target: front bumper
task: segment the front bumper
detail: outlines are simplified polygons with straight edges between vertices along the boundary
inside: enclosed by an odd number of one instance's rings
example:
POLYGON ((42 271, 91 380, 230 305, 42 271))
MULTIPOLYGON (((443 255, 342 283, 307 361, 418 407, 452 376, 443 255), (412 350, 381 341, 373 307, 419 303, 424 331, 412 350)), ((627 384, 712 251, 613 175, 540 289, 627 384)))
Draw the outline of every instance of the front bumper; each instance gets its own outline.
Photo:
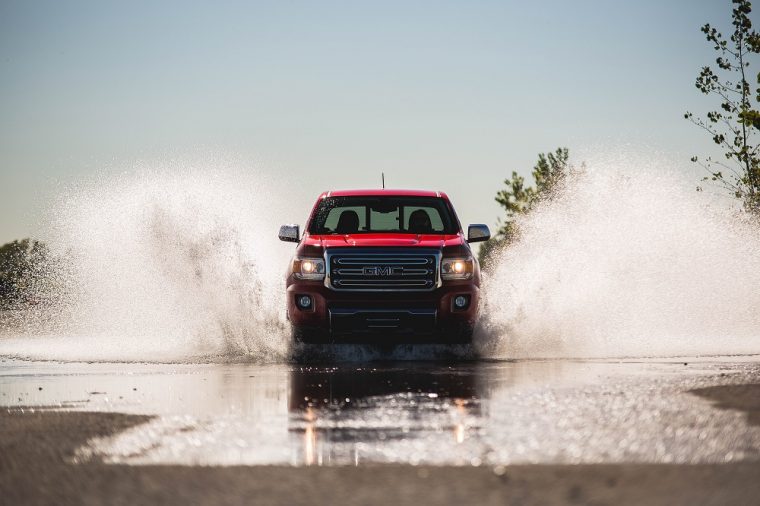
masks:
POLYGON ((429 292, 360 292, 336 291, 327 287, 320 281, 298 281, 291 282, 287 289, 287 317, 295 328, 307 330, 333 342, 360 342, 377 340, 383 342, 453 342, 476 323, 479 301, 479 287, 471 281, 451 281, 429 292), (306 309, 299 307, 297 300, 304 295, 311 297, 312 305, 306 309), (468 300, 465 308, 456 308, 453 299, 461 295, 468 300))

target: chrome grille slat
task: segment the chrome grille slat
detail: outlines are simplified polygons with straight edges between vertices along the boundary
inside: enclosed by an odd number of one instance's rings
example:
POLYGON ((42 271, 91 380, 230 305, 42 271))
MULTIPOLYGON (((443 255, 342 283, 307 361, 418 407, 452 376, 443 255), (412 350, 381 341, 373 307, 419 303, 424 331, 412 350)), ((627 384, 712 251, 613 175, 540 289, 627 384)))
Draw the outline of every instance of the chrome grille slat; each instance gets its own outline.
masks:
POLYGON ((409 281, 405 280, 335 280, 333 285, 344 286, 419 286, 424 287, 429 285, 429 282, 424 280, 413 280, 409 281))
POLYGON ((440 259, 440 252, 436 250, 411 248, 407 251, 360 251, 364 248, 341 249, 326 251, 327 276, 325 282, 326 286, 335 290, 372 291, 429 291, 435 289, 439 284, 438 268, 440 259))
MULTIPOLYGON (((405 270, 398 275, 405 276, 420 276, 428 274, 433 274, 434 271, 431 269, 403 269, 405 270)), ((336 275, 357 276, 363 276, 363 269, 352 269, 340 268, 333 271, 336 275)))
POLYGON ((425 258, 391 258, 369 255, 365 258, 358 259, 356 258, 338 258, 334 261, 340 265, 364 265, 369 261, 376 264, 389 265, 401 264, 406 265, 424 265, 432 263, 431 259, 425 258))

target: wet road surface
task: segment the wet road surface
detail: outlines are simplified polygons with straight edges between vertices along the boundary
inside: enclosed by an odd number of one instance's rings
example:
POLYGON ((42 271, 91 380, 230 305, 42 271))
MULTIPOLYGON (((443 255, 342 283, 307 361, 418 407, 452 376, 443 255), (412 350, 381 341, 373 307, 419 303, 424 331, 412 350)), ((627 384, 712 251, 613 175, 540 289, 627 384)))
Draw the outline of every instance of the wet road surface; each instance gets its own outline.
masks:
POLYGON ((294 465, 357 465, 379 463, 501 467, 518 464, 602 464, 609 463, 706 464, 760 461, 760 426, 751 399, 757 399, 760 380, 760 356, 722 358, 601 361, 435 362, 345 363, 318 366, 229 364, 100 364, 0 361, 0 404, 7 407, 56 406, 69 411, 108 412, 151 415, 149 420, 106 437, 92 438, 77 449, 72 459, 81 463, 97 457, 113 464, 294 465))

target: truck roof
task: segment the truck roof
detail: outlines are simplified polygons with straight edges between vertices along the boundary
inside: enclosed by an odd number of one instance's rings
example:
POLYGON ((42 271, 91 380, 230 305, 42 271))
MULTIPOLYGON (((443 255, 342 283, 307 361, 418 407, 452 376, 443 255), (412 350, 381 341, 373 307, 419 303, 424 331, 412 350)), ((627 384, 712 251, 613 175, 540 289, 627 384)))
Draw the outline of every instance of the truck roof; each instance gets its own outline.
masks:
POLYGON ((397 189, 355 189, 351 190, 333 190, 322 193, 319 198, 332 197, 357 196, 401 196, 424 197, 442 197, 448 199, 447 195, 441 191, 421 190, 397 189))

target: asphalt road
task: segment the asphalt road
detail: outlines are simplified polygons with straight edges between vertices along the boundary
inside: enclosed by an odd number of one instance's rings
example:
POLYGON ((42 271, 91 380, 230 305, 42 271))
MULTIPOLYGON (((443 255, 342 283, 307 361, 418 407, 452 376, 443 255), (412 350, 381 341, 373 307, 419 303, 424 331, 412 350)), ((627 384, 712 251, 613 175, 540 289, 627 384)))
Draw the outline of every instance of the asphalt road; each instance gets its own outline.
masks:
POLYGON ((0 498, 8 504, 239 504, 405 503, 442 504, 551 504, 576 503, 617 504, 756 504, 760 487, 760 356, 602 361, 435 362, 345 363, 323 365, 39 363, 0 358, 0 498))

